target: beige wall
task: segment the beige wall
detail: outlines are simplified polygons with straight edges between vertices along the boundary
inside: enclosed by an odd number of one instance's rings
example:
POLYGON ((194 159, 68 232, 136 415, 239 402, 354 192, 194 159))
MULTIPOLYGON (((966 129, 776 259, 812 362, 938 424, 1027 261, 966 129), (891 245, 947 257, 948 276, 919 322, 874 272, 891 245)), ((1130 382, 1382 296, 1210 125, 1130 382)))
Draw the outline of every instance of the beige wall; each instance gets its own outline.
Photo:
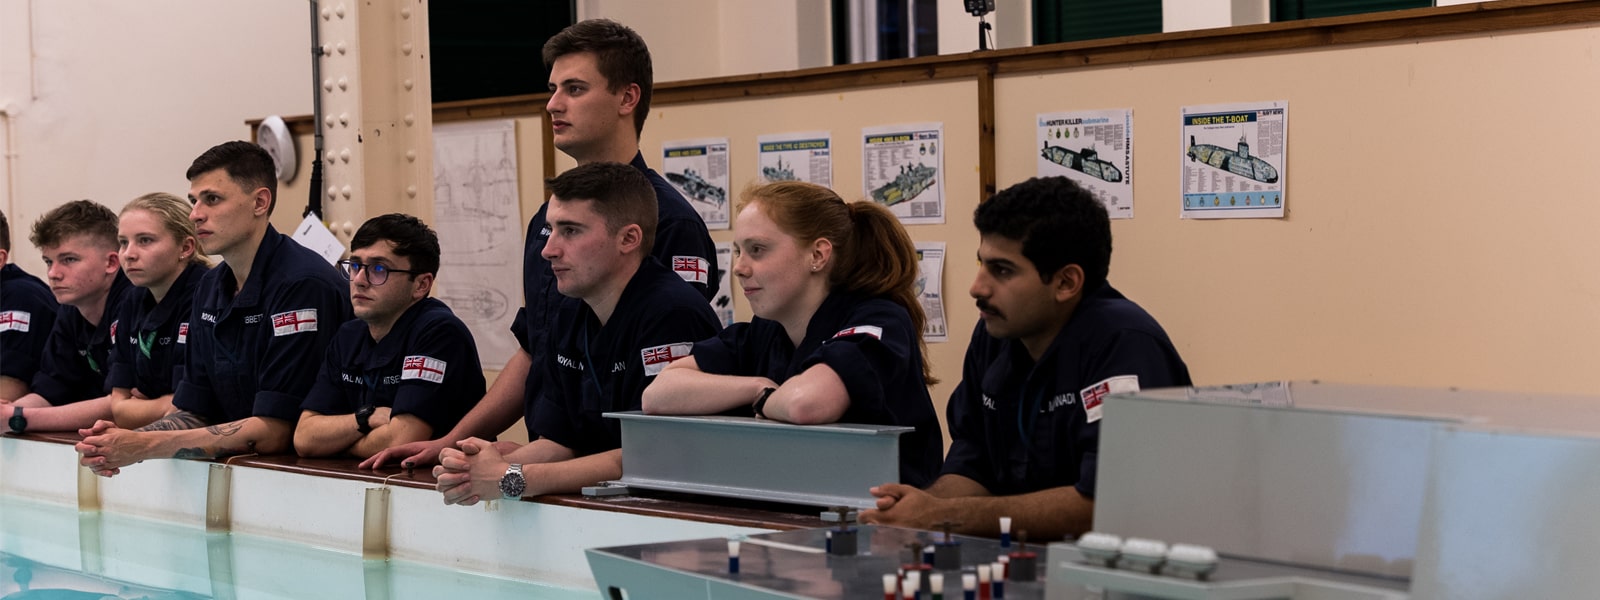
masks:
POLYGON ((1593 200, 1600 176, 1591 164, 1600 88, 1592 58, 1600 48, 1600 28, 1583 27, 1085 70, 1062 74, 1003 77, 996 82, 1000 185, 1034 175, 1034 113, 1055 110, 1132 107, 1135 112, 1135 220, 1116 222, 1112 282, 1155 314, 1173 336, 1200 384, 1303 377, 1352 382, 1555 392, 1599 393, 1600 274, 1592 265, 1600 244, 1593 232, 1600 208, 1593 200), (1180 107, 1186 104, 1287 100, 1290 107, 1286 218, 1265 220, 1187 221, 1179 220, 1180 107))
POLYGON ((831 33, 827 0, 675 0, 671 2, 656 0, 581 0, 578 4, 578 18, 611 18, 634 28, 650 45, 657 82, 661 82, 750 73, 790 70, 831 64, 831 33))
MULTIPOLYGON (((33 273, 42 273, 41 257, 26 242, 27 228, 40 214, 69 199, 91 198, 118 210, 126 201, 149 191, 187 192, 184 170, 199 153, 219 142, 244 137, 243 121, 272 114, 308 114, 311 108, 309 12, 304 3, 275 0, 239 0, 222 3, 199 0, 154 0, 132 3, 113 0, 44 1, 0 0, 0 108, 5 110, 13 160, 0 187, 0 203, 14 226, 14 260, 33 273)), ((305 199, 285 198, 278 212, 298 216, 305 199)))

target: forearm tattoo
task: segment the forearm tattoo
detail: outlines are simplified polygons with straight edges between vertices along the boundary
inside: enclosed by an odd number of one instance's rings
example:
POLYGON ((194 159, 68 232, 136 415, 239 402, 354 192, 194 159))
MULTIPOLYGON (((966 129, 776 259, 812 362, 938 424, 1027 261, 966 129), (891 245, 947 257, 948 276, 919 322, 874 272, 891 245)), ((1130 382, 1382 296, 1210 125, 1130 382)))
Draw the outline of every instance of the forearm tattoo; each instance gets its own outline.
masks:
POLYGON ((199 459, 218 458, 242 454, 255 454, 255 441, 246 441, 244 447, 239 448, 224 446, 219 446, 214 453, 200 447, 182 448, 174 453, 173 458, 188 459, 199 459))
POLYGON ((243 426, 242 422, 236 421, 210 426, 206 428, 208 432, 218 436, 227 437, 231 436, 239 432, 243 426))
POLYGON ((178 411, 134 431, 173 431, 193 429, 208 425, 208 421, 198 414, 186 411, 178 411))

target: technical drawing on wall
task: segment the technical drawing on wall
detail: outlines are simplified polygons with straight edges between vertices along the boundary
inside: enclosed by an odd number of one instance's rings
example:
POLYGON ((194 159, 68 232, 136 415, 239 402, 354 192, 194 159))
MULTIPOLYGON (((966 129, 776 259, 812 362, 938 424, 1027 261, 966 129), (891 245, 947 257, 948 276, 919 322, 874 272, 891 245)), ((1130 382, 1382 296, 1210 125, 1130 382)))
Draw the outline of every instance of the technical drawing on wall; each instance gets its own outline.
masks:
POLYGON ((441 239, 441 265, 435 296, 448 305, 468 325, 478 345, 484 368, 500 369, 518 346, 507 330, 520 302, 520 278, 507 278, 505 274, 519 272, 523 253, 523 231, 518 184, 515 122, 509 120, 439 124, 434 127, 435 206, 433 224, 441 239))

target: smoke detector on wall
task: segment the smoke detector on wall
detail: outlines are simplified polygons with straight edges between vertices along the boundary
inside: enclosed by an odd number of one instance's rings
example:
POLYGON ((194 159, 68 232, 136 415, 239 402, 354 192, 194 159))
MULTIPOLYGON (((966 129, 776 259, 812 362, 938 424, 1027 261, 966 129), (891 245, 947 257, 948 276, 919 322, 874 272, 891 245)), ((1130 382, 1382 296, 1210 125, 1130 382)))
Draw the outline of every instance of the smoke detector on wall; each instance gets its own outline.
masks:
POLYGON ((292 181, 298 166, 293 138, 286 123, 280 116, 273 115, 265 118, 257 128, 256 143, 267 151, 274 161, 278 180, 284 182, 292 181))

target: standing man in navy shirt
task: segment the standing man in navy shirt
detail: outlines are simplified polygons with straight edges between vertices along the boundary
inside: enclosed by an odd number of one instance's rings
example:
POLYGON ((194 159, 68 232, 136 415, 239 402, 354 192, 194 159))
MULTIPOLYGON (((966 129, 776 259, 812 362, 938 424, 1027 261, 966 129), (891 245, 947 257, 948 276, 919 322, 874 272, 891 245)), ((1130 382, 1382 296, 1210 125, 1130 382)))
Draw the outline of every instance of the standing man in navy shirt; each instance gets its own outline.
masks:
POLYGON ((323 258, 276 231, 269 222, 277 194, 274 163, 265 150, 252 143, 237 141, 217 145, 199 156, 187 171, 193 220, 202 243, 210 251, 221 255, 226 263, 206 273, 196 292, 187 340, 189 346, 184 380, 178 386, 173 401, 174 413, 132 432, 104 420, 81 432, 86 438, 77 445, 82 464, 105 476, 115 475, 124 466, 151 458, 210 458, 245 453, 275 454, 290 451, 294 426, 323 354, 339 327, 351 314, 347 282, 323 258))
POLYGON ((999 517, 1012 517, 1014 528, 1028 531, 1031 539, 1058 539, 1087 531, 1092 525, 1101 409, 1104 396, 1147 388, 1191 385, 1188 370, 1166 333, 1149 314, 1106 282, 1112 249, 1110 226, 1105 208, 1090 193, 1064 177, 1034 178, 1003 191, 978 206, 974 220, 980 235, 980 271, 970 291, 982 315, 966 354, 962 381, 949 400, 947 416, 953 440, 939 478, 925 490, 891 483, 872 488, 878 508, 861 514, 864 522, 931 529, 941 522, 960 522, 959 530, 976 535, 997 535, 999 517))
POLYGON ((54 321, 58 305, 45 283, 9 262, 11 243, 9 224, 4 212, 0 212, 0 407, 29 393, 29 384, 36 371, 54 321))
MULTIPOLYGON (((645 163, 638 142, 649 108, 654 79, 649 48, 635 31, 611 20, 596 19, 576 23, 551 38, 543 48, 543 60, 550 69, 548 110, 556 147, 582 164, 605 161, 628 164, 646 176, 657 199, 657 236, 647 252, 674 271, 709 302, 718 289, 719 276, 715 267, 715 248, 703 221, 681 194, 645 163)), ((512 426, 521 415, 530 429, 529 440, 541 435, 533 429, 535 402, 545 382, 540 365, 547 353, 546 334, 556 326, 553 308, 561 299, 550 264, 541 254, 551 235, 546 203, 530 221, 527 233, 523 272, 524 304, 511 327, 520 345, 482 401, 455 428, 438 439, 395 447, 360 464, 371 469, 396 460, 410 466, 434 463, 440 451, 467 437, 494 437, 512 426)))
POLYGON ((364 458, 395 444, 430 439, 435 431, 449 431, 484 394, 486 386, 475 343, 467 326, 443 303, 429 296, 440 265, 440 245, 436 233, 415 216, 395 213, 379 216, 365 222, 352 238, 350 258, 338 263, 349 282, 349 291, 356 319, 343 324, 327 354, 311 390, 304 403, 294 438, 296 452, 306 457, 348 454, 364 458))
POLYGON ((645 176, 629 165, 590 162, 549 181, 553 195, 547 206, 552 234, 542 253, 552 266, 559 292, 567 297, 555 310, 549 355, 540 366, 545 385, 530 426, 540 437, 507 453, 485 440, 472 438, 442 452, 435 474, 446 504, 471 504, 481 500, 572 492, 622 475, 620 424, 601 413, 639 409, 642 391, 672 359, 687 355, 694 342, 716 335, 719 323, 709 305, 699 293, 650 254, 658 216, 655 197, 645 176))
POLYGON ((31 393, 15 400, 5 412, 11 432, 26 432, 26 408, 75 405, 68 413, 105 411, 110 400, 87 407, 76 403, 102 398, 111 392, 107 382, 116 318, 124 295, 132 285, 122 272, 117 247, 117 215, 108 208, 89 200, 76 200, 52 209, 34 224, 30 240, 43 252, 50 288, 60 306, 36 372, 31 379, 31 393))

